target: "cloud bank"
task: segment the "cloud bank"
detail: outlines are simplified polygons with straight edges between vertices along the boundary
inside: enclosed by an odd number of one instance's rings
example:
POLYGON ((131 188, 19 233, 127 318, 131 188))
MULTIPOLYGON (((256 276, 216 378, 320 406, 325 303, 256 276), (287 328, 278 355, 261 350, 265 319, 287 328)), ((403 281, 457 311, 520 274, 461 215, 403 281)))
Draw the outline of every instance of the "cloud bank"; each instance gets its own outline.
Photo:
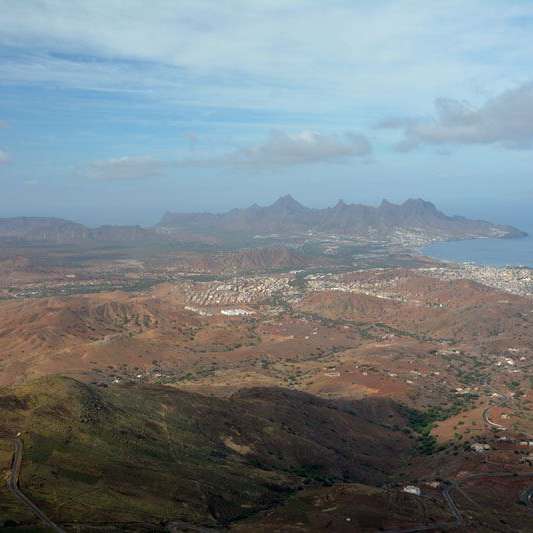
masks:
POLYGON ((89 166, 77 173, 86 176, 93 180, 110 181, 143 180, 161 176, 165 166, 164 162, 148 156, 126 156, 122 157, 92 162, 89 166))
POLYGON ((275 167, 317 163, 326 163, 337 162, 356 157, 369 157, 372 152, 371 144, 365 136, 354 132, 348 132, 344 134, 323 134, 313 131, 305 130, 298 133, 292 134, 281 131, 273 131, 264 143, 240 149, 221 157, 197 161, 201 164, 221 164, 240 166, 275 167))
POLYGON ((463 101, 452 99, 440 98, 435 101, 435 117, 429 120, 422 120, 414 118, 389 119, 381 123, 381 127, 402 130, 404 138, 395 146, 400 151, 410 151, 423 144, 436 145, 450 145, 497 144, 508 149, 524 149, 533 148, 533 81, 514 89, 508 90, 489 100, 477 108, 463 101))
POLYGON ((8 153, 0 149, 0 165, 2 165, 6 164, 10 162, 10 158, 8 153))
POLYGON ((305 130, 298 133, 291 134, 281 131, 272 131, 265 142, 236 150, 217 156, 208 156, 164 161, 150 156, 127 156, 92 162, 84 170, 77 172, 92 179, 108 181, 143 180, 162 176, 166 170, 174 168, 218 168, 223 167, 238 168, 271 169, 301 165, 342 162, 355 158, 369 158, 372 153, 372 147, 366 136, 352 132, 341 134, 324 134, 313 131, 305 130))

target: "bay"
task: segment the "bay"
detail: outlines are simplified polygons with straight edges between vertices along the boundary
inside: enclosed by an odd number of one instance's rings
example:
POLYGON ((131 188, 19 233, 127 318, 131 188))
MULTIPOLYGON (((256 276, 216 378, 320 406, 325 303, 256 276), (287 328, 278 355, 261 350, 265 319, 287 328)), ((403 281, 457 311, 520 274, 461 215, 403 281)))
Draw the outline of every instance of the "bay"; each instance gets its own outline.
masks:
POLYGON ((533 268, 533 230, 529 229, 529 237, 513 239, 480 239, 440 242, 433 243, 423 248, 423 254, 436 259, 457 262, 472 262, 479 265, 498 266, 525 266, 533 268))

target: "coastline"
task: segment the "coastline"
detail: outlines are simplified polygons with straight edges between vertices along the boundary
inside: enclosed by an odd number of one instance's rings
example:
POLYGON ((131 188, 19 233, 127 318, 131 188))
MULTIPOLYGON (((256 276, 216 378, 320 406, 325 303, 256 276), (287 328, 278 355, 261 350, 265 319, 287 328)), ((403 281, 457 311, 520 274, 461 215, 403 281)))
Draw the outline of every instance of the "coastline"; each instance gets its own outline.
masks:
POLYGON ((437 261, 454 264, 471 264, 488 267, 533 269, 533 239, 531 231, 522 237, 504 238, 483 238, 437 241, 432 242, 419 248, 418 252, 437 261))

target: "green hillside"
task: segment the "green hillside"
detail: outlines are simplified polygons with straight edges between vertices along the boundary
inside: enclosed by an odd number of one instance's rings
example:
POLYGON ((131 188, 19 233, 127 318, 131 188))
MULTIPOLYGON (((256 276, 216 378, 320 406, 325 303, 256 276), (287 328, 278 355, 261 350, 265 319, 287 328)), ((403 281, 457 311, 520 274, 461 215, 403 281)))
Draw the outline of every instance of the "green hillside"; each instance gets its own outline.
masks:
MULTIPOLYGON (((102 523, 139 522, 154 524, 176 521, 209 525, 226 524, 277 504, 302 487, 326 485, 336 481, 380 484, 410 448, 410 440, 402 433, 391 428, 404 426, 403 414, 394 403, 384 400, 365 401, 341 405, 301 393, 277 389, 250 389, 228 399, 214 398, 183 392, 164 386, 120 386, 102 389, 67 378, 50 377, 14 388, 0 390, 0 431, 5 435, 21 431, 24 444, 21 487, 56 522, 102 523)), ((0 523, 10 518, 25 521, 28 515, 2 492, 0 500, 0 523)), ((0 451, 4 470, 9 466, 9 439, 3 439, 0 451)))

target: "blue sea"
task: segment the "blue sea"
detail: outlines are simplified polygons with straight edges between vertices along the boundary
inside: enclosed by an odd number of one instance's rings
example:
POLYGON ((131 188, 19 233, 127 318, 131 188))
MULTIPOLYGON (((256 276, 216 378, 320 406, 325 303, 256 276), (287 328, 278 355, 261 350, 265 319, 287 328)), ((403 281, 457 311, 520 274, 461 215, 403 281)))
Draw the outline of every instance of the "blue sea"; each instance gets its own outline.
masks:
POLYGON ((514 239, 480 239, 434 243, 424 248, 423 253, 428 256, 438 259, 459 262, 472 262, 480 265, 501 266, 525 266, 533 268, 533 228, 522 228, 529 233, 529 237, 514 239))

